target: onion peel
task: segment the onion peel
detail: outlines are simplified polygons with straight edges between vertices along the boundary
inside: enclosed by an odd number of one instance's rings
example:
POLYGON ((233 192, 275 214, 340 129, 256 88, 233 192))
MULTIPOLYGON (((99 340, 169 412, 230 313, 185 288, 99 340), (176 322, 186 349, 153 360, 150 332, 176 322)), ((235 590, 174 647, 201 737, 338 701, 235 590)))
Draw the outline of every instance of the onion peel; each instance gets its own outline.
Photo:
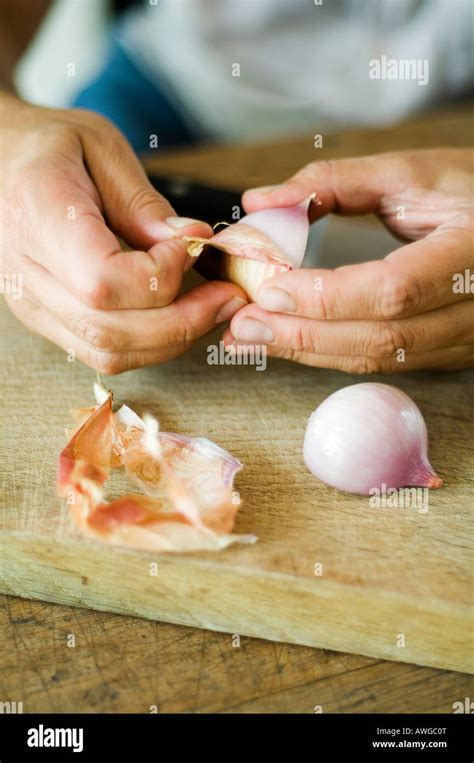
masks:
POLYGON ((74 521, 83 534, 110 544, 142 549, 174 552, 222 549, 235 542, 254 543, 256 536, 231 534, 240 500, 233 488, 233 479, 243 464, 207 438, 189 438, 172 433, 159 432, 158 421, 149 416, 142 419, 127 406, 122 406, 114 413, 112 393, 96 388, 97 407, 78 409, 72 414, 78 424, 70 440, 59 456, 57 486, 59 495, 68 499, 74 521), (123 468, 135 484, 139 485, 145 494, 129 494, 108 502, 103 492, 111 468, 123 468))

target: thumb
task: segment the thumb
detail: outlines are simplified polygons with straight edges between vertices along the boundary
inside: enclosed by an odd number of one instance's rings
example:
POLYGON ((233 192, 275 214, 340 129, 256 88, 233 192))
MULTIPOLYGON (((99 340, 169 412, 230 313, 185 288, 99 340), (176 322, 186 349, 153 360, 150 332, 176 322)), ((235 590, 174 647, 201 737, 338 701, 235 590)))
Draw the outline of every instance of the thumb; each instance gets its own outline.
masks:
POLYGON ((294 206, 315 192, 317 196, 309 211, 311 222, 331 212, 343 214, 364 214, 376 212, 385 194, 392 189, 401 173, 401 163, 395 154, 382 154, 373 156, 326 161, 316 161, 307 165, 282 184, 251 189, 244 193, 242 201, 246 212, 253 212, 268 208, 294 206))
POLYGON ((102 208, 110 228, 128 244, 132 247, 146 251, 157 242, 186 235, 209 237, 213 231, 206 223, 188 218, 178 217, 174 209, 164 197, 156 191, 149 181, 143 168, 127 141, 113 125, 106 123, 100 129, 82 135, 82 140, 87 168, 100 196, 102 208))

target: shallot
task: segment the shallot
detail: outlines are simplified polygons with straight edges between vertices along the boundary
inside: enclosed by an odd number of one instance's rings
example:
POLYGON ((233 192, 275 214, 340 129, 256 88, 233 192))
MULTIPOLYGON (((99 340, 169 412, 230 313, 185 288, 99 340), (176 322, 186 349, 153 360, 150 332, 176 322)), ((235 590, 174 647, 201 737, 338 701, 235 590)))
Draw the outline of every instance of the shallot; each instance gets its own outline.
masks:
POLYGON ((183 237, 189 242, 188 253, 196 258, 207 245, 223 252, 221 267, 221 276, 242 287, 251 300, 255 301, 259 287, 263 282, 277 273, 300 267, 304 257, 309 231, 308 209, 310 204, 315 198, 315 193, 305 200, 291 207, 267 209, 247 215, 237 222, 224 228, 209 239, 194 237, 183 237))
POLYGON ((330 486, 356 494, 367 495, 384 485, 393 488, 416 486, 438 488, 443 484, 429 463, 427 455, 428 440, 425 422, 417 406, 404 392, 392 386, 378 383, 361 383, 340 389, 325 399, 311 415, 306 428, 303 450, 305 463, 314 475, 330 486))

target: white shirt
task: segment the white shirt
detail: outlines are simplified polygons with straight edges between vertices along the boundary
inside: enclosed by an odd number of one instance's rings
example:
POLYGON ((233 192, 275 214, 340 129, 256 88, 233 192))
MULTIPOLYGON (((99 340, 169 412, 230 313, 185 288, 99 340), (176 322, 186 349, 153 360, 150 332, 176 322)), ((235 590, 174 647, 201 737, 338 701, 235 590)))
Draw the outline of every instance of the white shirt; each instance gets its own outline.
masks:
POLYGON ((315 0, 155 0, 149 0, 149 5, 129 13, 122 24, 119 39, 138 67, 150 78, 159 82, 188 120, 204 134, 221 139, 246 140, 298 131, 312 130, 316 133, 353 124, 375 124, 393 121, 429 104, 465 91, 472 85, 472 0, 324 0, 322 5, 315 4, 315 0), (427 75, 425 85, 417 79, 387 79, 387 65, 384 78, 373 79, 370 72, 374 60, 382 62, 383 55, 396 76, 398 61, 413 60, 427 75))

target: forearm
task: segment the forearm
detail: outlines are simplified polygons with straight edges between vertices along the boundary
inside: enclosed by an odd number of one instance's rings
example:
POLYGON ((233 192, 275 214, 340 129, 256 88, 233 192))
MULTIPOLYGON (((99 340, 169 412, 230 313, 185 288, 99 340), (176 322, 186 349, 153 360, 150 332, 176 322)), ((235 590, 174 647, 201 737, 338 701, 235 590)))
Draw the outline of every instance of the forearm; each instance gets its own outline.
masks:
POLYGON ((29 43, 51 3, 51 0, 1 0, 0 5, 0 89, 14 93, 13 76, 14 68, 29 43))

